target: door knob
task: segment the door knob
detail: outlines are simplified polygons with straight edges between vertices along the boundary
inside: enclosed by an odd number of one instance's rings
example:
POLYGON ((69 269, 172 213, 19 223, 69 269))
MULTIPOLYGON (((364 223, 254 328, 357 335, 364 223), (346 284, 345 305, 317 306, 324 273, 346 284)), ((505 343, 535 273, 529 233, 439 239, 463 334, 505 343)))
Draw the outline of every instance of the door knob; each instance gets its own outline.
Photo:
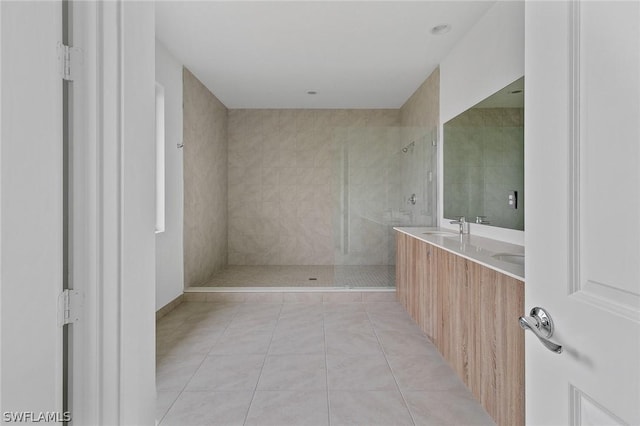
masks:
POLYGON ((519 318, 519 323, 522 329, 532 331, 544 346, 553 352, 560 354, 562 351, 562 346, 554 343, 548 340, 554 334, 554 325, 550 315, 541 307, 533 307, 530 312, 530 316, 522 317, 519 318))

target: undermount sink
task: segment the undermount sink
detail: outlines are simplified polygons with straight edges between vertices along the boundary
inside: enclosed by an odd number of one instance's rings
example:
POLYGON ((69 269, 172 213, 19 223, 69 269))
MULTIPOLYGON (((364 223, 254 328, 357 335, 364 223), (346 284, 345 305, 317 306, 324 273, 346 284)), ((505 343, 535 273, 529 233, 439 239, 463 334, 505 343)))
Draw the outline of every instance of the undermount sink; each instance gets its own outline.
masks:
POLYGON ((491 256, 494 258, 494 259, 509 263, 520 265, 524 265, 525 257, 524 259, 524 254, 502 253, 498 253, 491 256))
POLYGON ((423 232, 424 235, 438 236, 449 237, 456 237, 459 235, 451 232, 441 231, 426 231, 428 232, 423 232))

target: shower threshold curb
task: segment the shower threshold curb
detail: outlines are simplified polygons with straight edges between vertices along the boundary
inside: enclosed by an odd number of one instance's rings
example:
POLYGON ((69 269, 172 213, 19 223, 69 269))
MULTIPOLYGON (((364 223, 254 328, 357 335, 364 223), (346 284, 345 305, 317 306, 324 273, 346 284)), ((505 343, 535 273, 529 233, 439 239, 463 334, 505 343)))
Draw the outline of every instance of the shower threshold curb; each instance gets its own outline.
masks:
POLYGON ((190 287, 184 290, 184 293, 214 293, 218 292, 229 293, 303 293, 307 292, 312 293, 318 292, 322 293, 333 292, 396 292, 396 287, 383 288, 369 287, 357 287, 346 288, 338 287, 190 287))
POLYGON ((187 302, 241 302, 264 303, 321 303, 325 304, 346 303, 359 303, 396 302, 396 292, 394 288, 346 288, 324 287, 299 287, 295 288, 289 287, 191 287, 185 290, 183 300, 187 302))

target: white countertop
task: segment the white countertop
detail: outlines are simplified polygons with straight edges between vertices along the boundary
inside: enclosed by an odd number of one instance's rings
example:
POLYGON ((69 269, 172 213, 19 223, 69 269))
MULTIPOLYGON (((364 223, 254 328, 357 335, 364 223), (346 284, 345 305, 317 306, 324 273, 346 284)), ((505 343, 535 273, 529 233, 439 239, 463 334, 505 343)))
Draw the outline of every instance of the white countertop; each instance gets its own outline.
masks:
POLYGON ((524 255, 524 247, 522 246, 475 235, 471 234, 467 234, 462 236, 447 229, 430 227, 394 227, 395 230, 411 236, 425 242, 433 245, 514 278, 524 281, 524 265, 521 265, 496 259, 492 256, 496 254, 515 254, 524 255), (428 235, 424 232, 439 232, 448 235, 428 235))

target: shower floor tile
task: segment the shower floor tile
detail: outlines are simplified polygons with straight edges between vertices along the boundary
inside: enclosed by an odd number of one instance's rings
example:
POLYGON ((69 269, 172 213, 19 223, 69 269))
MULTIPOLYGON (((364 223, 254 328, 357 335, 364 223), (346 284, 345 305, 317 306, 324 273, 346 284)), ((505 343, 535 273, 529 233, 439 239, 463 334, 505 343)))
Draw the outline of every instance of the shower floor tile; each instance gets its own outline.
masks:
POLYGON ((216 274, 206 283, 201 285, 205 287, 319 287, 374 288, 395 288, 395 265, 310 265, 274 266, 270 265, 258 266, 242 266, 228 266, 216 274))

